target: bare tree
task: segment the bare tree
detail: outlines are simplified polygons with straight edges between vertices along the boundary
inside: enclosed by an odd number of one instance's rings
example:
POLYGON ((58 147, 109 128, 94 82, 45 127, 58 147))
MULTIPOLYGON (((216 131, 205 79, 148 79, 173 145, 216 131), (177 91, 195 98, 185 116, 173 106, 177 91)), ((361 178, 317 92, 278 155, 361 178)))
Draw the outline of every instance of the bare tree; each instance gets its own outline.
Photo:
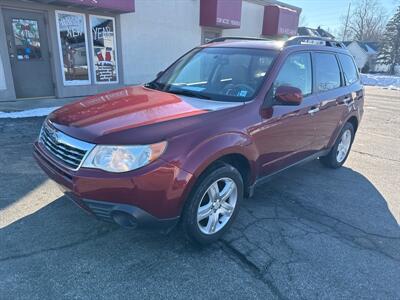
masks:
POLYGON ((346 21, 347 16, 342 16, 342 24, 343 40, 352 39, 360 41, 378 41, 382 38, 387 19, 386 11, 379 1, 375 0, 358 0, 352 8, 347 22, 346 21))

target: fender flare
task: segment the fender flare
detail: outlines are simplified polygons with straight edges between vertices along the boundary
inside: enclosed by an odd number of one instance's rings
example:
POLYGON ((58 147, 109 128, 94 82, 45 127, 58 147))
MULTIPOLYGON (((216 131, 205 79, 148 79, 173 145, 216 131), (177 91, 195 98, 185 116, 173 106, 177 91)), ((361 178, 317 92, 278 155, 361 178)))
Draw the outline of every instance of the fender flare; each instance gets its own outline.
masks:
MULTIPOLYGON (((340 124, 341 125, 337 127, 337 129, 331 137, 331 138, 328 144, 328 149, 331 149, 339 136, 339 135, 345 124, 349 122, 352 123, 350 120, 355 118, 357 120, 357 124, 359 124, 360 120, 360 119, 359 115, 355 112, 354 112, 348 116, 345 121, 340 124)), ((354 128, 356 132, 357 129, 358 128, 354 128)))
POLYGON ((255 181, 256 175, 258 171, 257 162, 259 154, 257 149, 251 137, 243 133, 233 132, 228 132, 208 139, 199 144, 188 153, 187 153, 184 163, 179 167, 193 175, 184 191, 183 195, 182 208, 187 198, 190 194, 197 180, 204 171, 215 162, 227 155, 240 155, 247 159, 250 167, 250 182, 255 181))

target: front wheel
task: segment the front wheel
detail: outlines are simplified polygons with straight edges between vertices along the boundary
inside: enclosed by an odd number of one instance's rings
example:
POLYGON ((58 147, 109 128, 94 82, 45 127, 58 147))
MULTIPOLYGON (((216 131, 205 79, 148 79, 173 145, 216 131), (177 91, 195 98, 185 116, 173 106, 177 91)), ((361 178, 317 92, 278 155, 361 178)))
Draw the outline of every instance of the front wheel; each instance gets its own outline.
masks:
POLYGON ((236 216, 238 211, 239 205, 243 198, 243 181, 240 172, 232 166, 227 164, 221 164, 200 177, 194 188, 194 189, 184 208, 182 219, 182 226, 185 233, 189 240, 202 244, 208 244, 216 241, 228 230, 236 216))
POLYGON ((345 162, 350 152, 351 147, 353 142, 355 133, 353 125, 350 123, 346 123, 342 129, 333 147, 327 156, 320 157, 320 161, 326 166, 332 168, 338 168, 342 166, 345 162))

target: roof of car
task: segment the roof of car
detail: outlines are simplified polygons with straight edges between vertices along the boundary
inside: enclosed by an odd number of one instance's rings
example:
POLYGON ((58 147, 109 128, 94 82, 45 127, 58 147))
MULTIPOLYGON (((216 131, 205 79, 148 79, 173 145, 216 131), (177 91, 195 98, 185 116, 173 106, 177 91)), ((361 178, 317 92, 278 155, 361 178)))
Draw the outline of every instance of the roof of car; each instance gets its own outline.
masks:
POLYGON ((333 51, 343 52, 347 52, 346 47, 341 43, 334 40, 318 37, 300 36, 296 36, 286 40, 288 41, 271 40, 266 39, 249 37, 250 38, 242 37, 223 37, 215 39, 201 46, 205 48, 211 47, 226 48, 242 48, 261 49, 276 50, 278 51, 290 47, 300 47, 304 50, 333 51))
POLYGON ((247 48, 262 49, 279 50, 283 47, 284 43, 284 42, 277 41, 261 40, 230 40, 226 41, 220 42, 215 42, 203 45, 201 46, 204 47, 217 47, 238 48, 247 48))

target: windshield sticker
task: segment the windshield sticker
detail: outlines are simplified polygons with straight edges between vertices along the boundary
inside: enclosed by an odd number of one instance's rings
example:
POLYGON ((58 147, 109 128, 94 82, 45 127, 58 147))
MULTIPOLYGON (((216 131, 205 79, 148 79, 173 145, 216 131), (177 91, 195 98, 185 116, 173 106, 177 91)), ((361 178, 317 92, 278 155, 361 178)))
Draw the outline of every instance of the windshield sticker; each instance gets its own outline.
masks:
POLYGON ((237 96, 242 97, 246 97, 248 92, 249 91, 243 90, 239 91, 239 93, 237 95, 237 96))

